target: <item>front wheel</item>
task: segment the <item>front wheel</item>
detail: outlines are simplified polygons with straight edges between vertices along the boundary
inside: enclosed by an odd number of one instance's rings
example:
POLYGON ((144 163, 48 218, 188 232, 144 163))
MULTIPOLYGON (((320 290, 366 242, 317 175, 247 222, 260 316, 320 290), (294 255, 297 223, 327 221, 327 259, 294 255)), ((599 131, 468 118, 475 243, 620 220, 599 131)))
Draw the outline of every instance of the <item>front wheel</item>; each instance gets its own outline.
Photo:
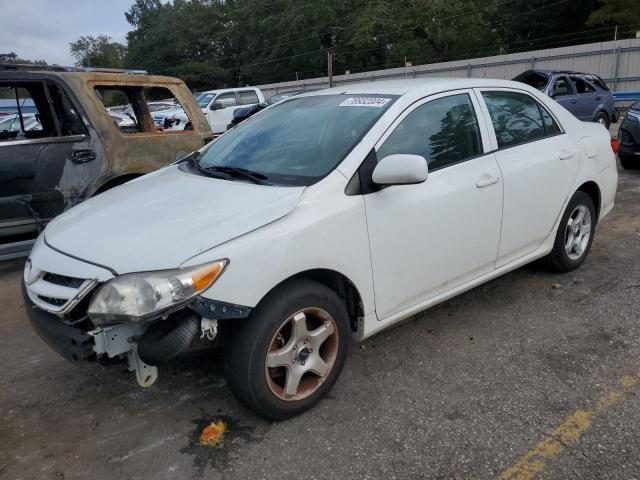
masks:
POLYGON ((316 404, 335 382, 345 361, 350 328, 348 316, 344 303, 336 293, 324 285, 310 280, 299 280, 286 283, 268 295, 256 308, 247 321, 240 324, 231 324, 225 334, 225 375, 230 388, 239 400, 255 412, 271 419, 282 420, 296 415, 316 404))
POLYGON ((595 208, 592 200, 586 193, 579 191, 572 197, 562 218, 557 233, 553 249, 546 259, 547 264, 556 271, 567 272, 579 267, 584 261, 591 247, 597 221, 595 208))

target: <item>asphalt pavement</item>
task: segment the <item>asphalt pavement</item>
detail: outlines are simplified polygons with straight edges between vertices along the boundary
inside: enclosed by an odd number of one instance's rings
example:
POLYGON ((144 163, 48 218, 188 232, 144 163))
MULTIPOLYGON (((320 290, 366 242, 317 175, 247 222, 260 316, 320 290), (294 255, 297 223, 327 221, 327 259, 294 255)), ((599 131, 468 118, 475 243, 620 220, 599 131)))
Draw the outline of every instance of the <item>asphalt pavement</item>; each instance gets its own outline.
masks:
POLYGON ((360 344, 352 343, 345 369, 333 390, 316 408, 287 422, 271 423, 255 416, 236 401, 224 383, 219 354, 188 358, 161 369, 158 382, 149 389, 138 388, 133 375, 121 368, 77 367, 57 356, 40 340, 27 322, 18 288, 23 261, 0 263, 0 479, 323 479, 640 479, 640 172, 621 172, 616 208, 598 227, 591 253, 582 268, 567 274, 554 274, 534 263, 460 296, 360 344), (228 427, 222 448, 201 447, 197 441, 201 428, 219 419, 228 427))

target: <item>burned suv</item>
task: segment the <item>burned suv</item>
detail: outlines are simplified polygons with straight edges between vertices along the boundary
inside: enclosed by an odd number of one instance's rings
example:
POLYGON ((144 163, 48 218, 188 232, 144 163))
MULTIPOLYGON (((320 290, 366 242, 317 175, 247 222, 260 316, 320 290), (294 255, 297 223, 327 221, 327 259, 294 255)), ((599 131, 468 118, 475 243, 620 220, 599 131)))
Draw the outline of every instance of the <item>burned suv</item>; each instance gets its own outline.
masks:
POLYGON ((27 255, 37 235, 52 218, 84 200, 120 184, 174 162, 206 144, 213 136, 205 118, 191 93, 183 82, 174 78, 148 75, 144 72, 120 70, 0 65, 0 97, 4 107, 0 115, 0 260, 27 255), (178 104, 187 113, 193 129, 168 132, 154 127, 148 103, 165 98, 172 109, 178 104))

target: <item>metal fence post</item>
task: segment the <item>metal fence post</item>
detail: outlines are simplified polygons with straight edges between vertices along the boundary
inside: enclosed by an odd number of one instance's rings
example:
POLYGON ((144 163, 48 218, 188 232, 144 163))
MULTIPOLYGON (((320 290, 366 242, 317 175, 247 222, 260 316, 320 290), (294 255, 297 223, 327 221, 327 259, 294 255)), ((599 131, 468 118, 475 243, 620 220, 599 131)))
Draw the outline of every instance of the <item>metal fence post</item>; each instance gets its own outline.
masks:
POLYGON ((613 91, 617 91, 618 82, 619 68, 619 59, 620 55, 621 47, 616 47, 615 50, 615 54, 613 70, 613 91))

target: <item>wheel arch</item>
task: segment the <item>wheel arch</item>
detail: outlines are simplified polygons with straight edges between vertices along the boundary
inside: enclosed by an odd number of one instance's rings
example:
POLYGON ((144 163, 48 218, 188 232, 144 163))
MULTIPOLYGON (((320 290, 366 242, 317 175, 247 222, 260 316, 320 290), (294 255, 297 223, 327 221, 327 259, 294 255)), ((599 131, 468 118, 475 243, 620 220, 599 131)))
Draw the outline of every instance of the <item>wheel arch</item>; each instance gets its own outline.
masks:
POLYGON ((110 178, 110 179, 103 183, 97 188, 95 190, 91 196, 97 195, 117 186, 121 185, 129 181, 144 175, 145 174, 131 173, 129 174, 125 174, 110 178))
POLYGON ((276 289, 287 283, 302 279, 312 280, 322 284, 334 291, 344 302, 349 316, 351 330, 354 332, 358 331, 359 319, 364 317, 364 309, 361 295, 354 283, 345 275, 335 270, 322 268, 315 268, 302 271, 292 275, 281 281, 267 292, 260 301, 267 297, 276 289))
POLYGON ((599 219, 601 208, 601 192, 599 187, 595 181, 587 181, 582 184, 576 191, 581 191, 588 195, 591 199, 593 203, 596 210, 596 219, 599 219))

